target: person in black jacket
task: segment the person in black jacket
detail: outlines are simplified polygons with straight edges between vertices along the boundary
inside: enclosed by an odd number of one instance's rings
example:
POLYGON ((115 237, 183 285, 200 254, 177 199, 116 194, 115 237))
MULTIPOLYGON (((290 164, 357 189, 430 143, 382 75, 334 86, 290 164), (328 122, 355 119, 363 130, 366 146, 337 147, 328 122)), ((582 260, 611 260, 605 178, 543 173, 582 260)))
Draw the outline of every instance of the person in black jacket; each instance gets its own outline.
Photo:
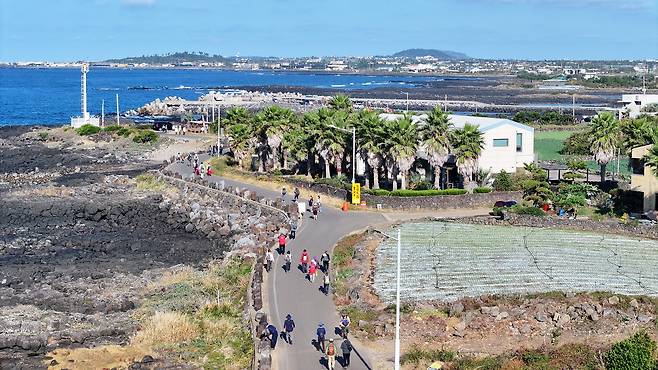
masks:
POLYGON ((290 314, 288 314, 285 321, 283 325, 284 329, 282 333, 283 338, 287 343, 292 344, 292 341, 291 334, 295 327, 295 324, 290 314))
POLYGON ((350 341, 346 338, 341 344, 341 349, 343 356, 343 367, 345 368, 349 366, 350 364, 350 358, 351 352, 353 349, 353 347, 350 341))

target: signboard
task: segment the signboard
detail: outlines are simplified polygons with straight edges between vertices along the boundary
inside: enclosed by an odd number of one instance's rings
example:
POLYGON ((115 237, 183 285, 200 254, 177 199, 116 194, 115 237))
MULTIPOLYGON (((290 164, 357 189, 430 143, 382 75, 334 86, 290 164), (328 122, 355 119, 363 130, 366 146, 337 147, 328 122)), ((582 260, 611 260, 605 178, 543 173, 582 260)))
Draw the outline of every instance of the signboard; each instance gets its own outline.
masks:
POLYGON ((361 201, 360 183, 353 183, 352 186, 352 204, 358 205, 361 201))

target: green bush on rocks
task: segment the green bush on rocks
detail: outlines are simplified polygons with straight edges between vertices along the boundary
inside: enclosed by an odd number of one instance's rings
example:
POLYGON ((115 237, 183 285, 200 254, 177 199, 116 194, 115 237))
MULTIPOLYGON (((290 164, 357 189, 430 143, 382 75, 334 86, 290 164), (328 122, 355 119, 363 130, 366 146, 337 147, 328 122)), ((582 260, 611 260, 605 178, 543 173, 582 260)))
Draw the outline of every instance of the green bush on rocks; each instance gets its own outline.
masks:
POLYGON ((81 136, 86 136, 96 134, 100 132, 101 128, 100 127, 89 124, 84 124, 86 125, 83 125, 77 129, 76 130, 77 134, 81 136))
POLYGON ((611 370, 629 370, 633 369, 642 370, 654 370, 657 364, 654 356, 656 349, 656 342, 644 331, 640 331, 631 337, 615 344, 604 354, 604 360, 606 369, 611 370))
POLYGON ((144 131, 140 131, 134 135, 133 140, 136 143, 144 143, 155 142, 158 140, 158 136, 155 132, 143 130, 144 131))

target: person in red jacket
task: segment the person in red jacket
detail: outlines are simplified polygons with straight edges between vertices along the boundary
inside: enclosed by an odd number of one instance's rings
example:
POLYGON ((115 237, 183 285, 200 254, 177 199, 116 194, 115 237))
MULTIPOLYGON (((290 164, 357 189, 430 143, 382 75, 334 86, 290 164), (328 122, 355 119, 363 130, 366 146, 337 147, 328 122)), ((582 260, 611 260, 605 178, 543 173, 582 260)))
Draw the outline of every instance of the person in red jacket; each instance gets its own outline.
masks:
POLYGON ((313 283, 317 274, 317 268, 318 266, 314 259, 313 259, 310 264, 309 273, 309 280, 313 283))
POLYGON ((285 254, 286 241, 286 237, 284 234, 280 234, 278 238, 279 250, 278 249, 279 254, 285 254))
POLYGON ((303 273, 305 273, 305 275, 308 271, 309 255, 306 249, 305 248, 302 252, 300 259, 300 263, 302 268, 303 273))

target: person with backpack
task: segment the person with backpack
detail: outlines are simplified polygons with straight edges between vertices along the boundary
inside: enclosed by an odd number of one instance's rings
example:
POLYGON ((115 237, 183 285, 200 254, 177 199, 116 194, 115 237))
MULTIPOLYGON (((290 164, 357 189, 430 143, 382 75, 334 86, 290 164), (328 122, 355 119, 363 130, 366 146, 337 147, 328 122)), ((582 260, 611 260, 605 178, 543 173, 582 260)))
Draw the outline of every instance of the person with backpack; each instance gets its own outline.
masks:
POLYGON ((284 329, 282 335, 285 341, 290 344, 292 345, 292 341, 291 334, 295 327, 295 324, 290 314, 288 314, 285 321, 283 325, 284 329))
POLYGON ((309 255, 306 249, 304 249, 301 255, 300 259, 300 263, 302 268, 302 272, 306 275, 308 271, 309 255))
POLYGON ((336 349, 333 338, 329 338, 329 344, 327 345, 325 353, 327 358, 328 370, 333 370, 335 369, 336 355, 336 349))
POLYGON ((316 331, 318 345, 323 354, 324 352, 325 354, 326 347, 325 349, 325 344, 326 330, 323 324, 324 323, 319 323, 318 327, 316 331))
POLYGON ((281 233, 278 238, 279 249, 278 250, 279 254, 283 254, 285 253, 286 243, 286 236, 282 233, 281 233))
POLYGON ((349 326, 351 322, 349 316, 345 314, 346 315, 341 315, 341 319, 339 325, 339 327, 341 331, 341 336, 346 339, 349 332, 349 326))
POLYGON ((285 255, 285 261, 284 270, 286 273, 290 271, 291 267, 291 255, 290 251, 287 251, 285 255))
POLYGON ((317 222, 318 218, 319 207, 317 203, 314 203, 312 207, 312 218, 316 220, 317 222))
POLYGON ((343 356, 343 366, 344 368, 349 367, 350 363, 350 358, 351 352, 353 349, 353 347, 350 341, 346 337, 341 344, 341 349, 343 356))
POLYGON ((328 274, 330 258, 329 254, 326 250, 321 256, 320 260, 322 264, 322 271, 326 274, 328 274))

